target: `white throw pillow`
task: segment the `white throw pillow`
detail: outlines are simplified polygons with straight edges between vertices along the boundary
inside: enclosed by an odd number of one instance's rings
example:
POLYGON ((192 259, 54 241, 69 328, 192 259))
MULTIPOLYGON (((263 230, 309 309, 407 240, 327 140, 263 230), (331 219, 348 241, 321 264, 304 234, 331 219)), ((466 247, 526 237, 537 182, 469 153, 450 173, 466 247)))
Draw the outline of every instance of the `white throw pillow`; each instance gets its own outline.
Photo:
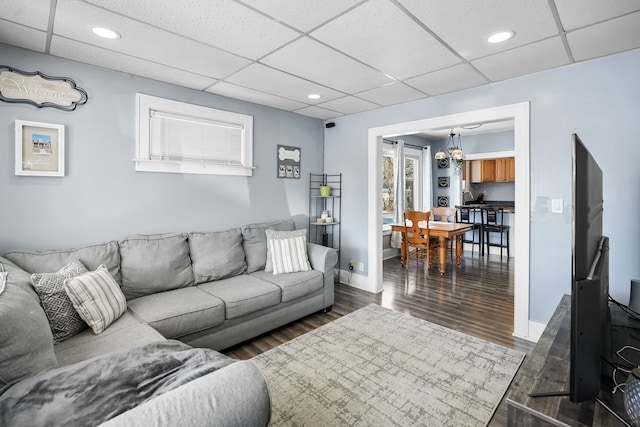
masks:
POLYGON ((266 230, 267 244, 269 250, 272 268, 274 275, 280 274, 306 271, 310 271, 311 269, 308 259, 306 244, 306 230, 299 230, 292 232, 282 232, 266 230))
POLYGON ((286 239, 294 237, 304 237, 306 242, 307 229, 303 229, 299 230, 286 231, 274 230, 265 230, 265 234, 267 239, 267 252, 265 268, 265 272, 273 272, 272 258, 272 254, 270 248, 269 241, 275 239, 286 239))
POLYGON ((127 308, 126 298, 105 265, 100 265, 96 271, 90 272, 68 279, 64 281, 64 288, 81 318, 90 326, 96 335, 102 332, 125 312, 127 308))

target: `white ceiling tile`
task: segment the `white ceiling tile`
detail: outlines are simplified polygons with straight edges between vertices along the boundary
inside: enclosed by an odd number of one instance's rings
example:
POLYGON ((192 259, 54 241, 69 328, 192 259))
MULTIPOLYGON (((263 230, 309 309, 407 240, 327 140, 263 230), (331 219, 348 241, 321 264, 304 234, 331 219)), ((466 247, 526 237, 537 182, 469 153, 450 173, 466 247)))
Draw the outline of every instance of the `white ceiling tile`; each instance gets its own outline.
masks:
POLYGON ((199 90, 202 90, 216 82, 216 80, 159 64, 150 64, 149 62, 97 47, 84 44, 54 35, 51 44, 51 51, 52 55, 131 74, 199 90))
POLYGON ((299 36, 298 32, 275 21, 232 0, 122 0, 86 0, 99 6, 153 25, 158 27, 252 59, 257 59, 299 36))
POLYGON ((378 108, 381 106, 353 96, 349 96, 318 104, 318 107, 324 108, 344 114, 353 114, 378 108))
POLYGON ((261 64, 255 63, 224 80, 238 85, 251 88, 298 101, 307 104, 315 104, 343 96, 343 94, 334 90, 283 72, 273 69, 261 64), (317 100, 310 100, 306 97, 313 92, 322 96, 317 100))
POLYGON ((626 16, 625 16, 571 32, 567 34, 567 40, 575 60, 578 61, 595 58, 601 56, 608 55, 640 47, 640 11, 626 16))
POLYGON ((341 116, 342 114, 338 113, 315 106, 310 106, 295 111, 293 112, 300 114, 312 117, 323 120, 327 120, 341 116))
POLYGON ((395 83, 383 87, 374 89, 357 94, 358 97, 363 98, 374 103, 385 106, 392 105, 415 100, 427 97, 428 96, 412 88, 401 83, 395 83))
POLYGON ((560 36, 545 40, 476 60, 471 63, 475 67, 492 81, 498 81, 546 70, 569 64, 570 62, 560 36))
POLYGON ((270 66, 345 92, 352 93, 366 90, 393 82, 394 80, 380 72, 364 65, 314 40, 304 37, 284 47, 259 61, 270 66))
POLYGON ((488 80, 468 64, 460 64, 452 67, 406 80, 405 83, 417 89, 430 95, 437 95, 469 88, 482 85, 488 83, 488 80))
POLYGON ((624 15, 628 13, 640 10, 640 1, 636 0, 617 0, 613 1, 593 0, 554 0, 563 26, 567 31, 624 15))
POLYGON ((54 29, 55 34, 114 51, 158 63, 171 65, 176 68, 214 78, 222 78, 248 65, 252 61, 194 41, 121 16, 82 2, 67 0, 58 4, 54 29), (96 25, 105 27, 118 31, 122 37, 117 40, 104 39, 93 34, 91 28, 96 25))
POLYGON ((11 22, 0 20, 0 43, 3 43, 16 46, 23 48, 40 52, 44 52, 46 47, 46 32, 41 31, 11 22))
POLYGON ((452 1, 430 0, 400 0, 401 4, 464 58, 470 60, 553 36, 559 33, 547 0, 522 1, 504 0, 460 0, 452 1), (488 36, 502 30, 513 30, 517 34, 514 38, 502 44, 491 44, 486 41, 488 36))
POLYGON ((0 19, 4 19, 15 23, 24 25, 41 30, 46 31, 48 27, 51 0, 2 0, 0 6, 0 19))
POLYGON ((290 111, 302 108, 306 106, 306 104, 262 92, 252 89, 239 86, 225 82, 220 82, 205 90, 208 92, 228 97, 242 100, 262 105, 269 106, 280 109, 290 111))
POLYGON ((359 6, 310 34, 311 36, 320 40, 351 56, 371 65, 375 68, 398 79, 407 78, 450 66, 460 62, 458 58, 397 7, 387 0, 371 0, 359 6))
POLYGON ((242 2, 255 8, 276 19, 302 31, 307 32, 337 15, 341 13, 363 0, 307 0, 303 1, 297 0, 241 0, 242 2))

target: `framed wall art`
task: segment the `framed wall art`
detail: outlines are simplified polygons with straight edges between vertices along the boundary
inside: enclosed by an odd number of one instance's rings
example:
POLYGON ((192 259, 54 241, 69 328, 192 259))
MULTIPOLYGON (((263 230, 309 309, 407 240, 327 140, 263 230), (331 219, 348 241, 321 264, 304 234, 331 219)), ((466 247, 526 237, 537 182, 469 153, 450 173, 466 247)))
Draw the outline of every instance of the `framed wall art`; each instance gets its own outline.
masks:
POLYGON ((438 196, 437 201, 438 208, 439 207, 449 207, 449 197, 447 196, 438 196))
POLYGON ((277 178, 287 178, 300 179, 301 173, 300 165, 301 161, 301 150, 299 147, 295 147, 282 145, 277 145, 277 178))
POLYGON ((446 157, 442 159, 438 159, 438 168, 449 168, 449 159, 450 158, 446 157))
POLYGON ((22 176, 38 176, 61 177, 65 176, 65 130, 63 125, 17 120, 15 124, 15 174, 22 176))

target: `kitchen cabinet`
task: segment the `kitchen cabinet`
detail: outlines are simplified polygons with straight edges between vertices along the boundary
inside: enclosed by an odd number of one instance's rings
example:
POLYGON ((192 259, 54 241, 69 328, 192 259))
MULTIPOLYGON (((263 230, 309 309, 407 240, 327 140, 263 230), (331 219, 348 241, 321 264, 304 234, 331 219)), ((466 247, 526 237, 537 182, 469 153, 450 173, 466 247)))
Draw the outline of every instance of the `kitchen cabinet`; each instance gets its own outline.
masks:
POLYGON ((494 182, 496 178, 496 164, 495 159, 486 159, 482 160, 471 160, 471 182, 473 183, 494 182))
POLYGON ((471 160, 471 182, 474 183, 497 182, 515 182, 515 157, 505 157, 507 158, 502 158, 478 160, 471 160))
POLYGON ((515 159, 514 157, 511 157, 507 158, 507 182, 515 182, 515 159))

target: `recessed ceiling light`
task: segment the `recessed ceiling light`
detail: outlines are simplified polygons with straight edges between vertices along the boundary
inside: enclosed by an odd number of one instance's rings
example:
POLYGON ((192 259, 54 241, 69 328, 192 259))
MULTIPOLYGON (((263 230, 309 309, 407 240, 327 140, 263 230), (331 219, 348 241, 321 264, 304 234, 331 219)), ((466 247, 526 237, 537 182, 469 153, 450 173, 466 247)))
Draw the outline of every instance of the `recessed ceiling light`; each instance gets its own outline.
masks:
POLYGON ((309 94, 308 97, 309 99, 316 100, 321 98, 321 95, 319 94, 309 94))
POLYGON ((512 31, 501 31, 493 34, 488 37, 487 40, 490 43, 500 43, 508 40, 514 37, 516 32, 512 31))
POLYGON ((101 37, 109 39, 118 39, 122 36, 117 32, 103 27, 93 27, 92 29, 93 33, 101 37))

